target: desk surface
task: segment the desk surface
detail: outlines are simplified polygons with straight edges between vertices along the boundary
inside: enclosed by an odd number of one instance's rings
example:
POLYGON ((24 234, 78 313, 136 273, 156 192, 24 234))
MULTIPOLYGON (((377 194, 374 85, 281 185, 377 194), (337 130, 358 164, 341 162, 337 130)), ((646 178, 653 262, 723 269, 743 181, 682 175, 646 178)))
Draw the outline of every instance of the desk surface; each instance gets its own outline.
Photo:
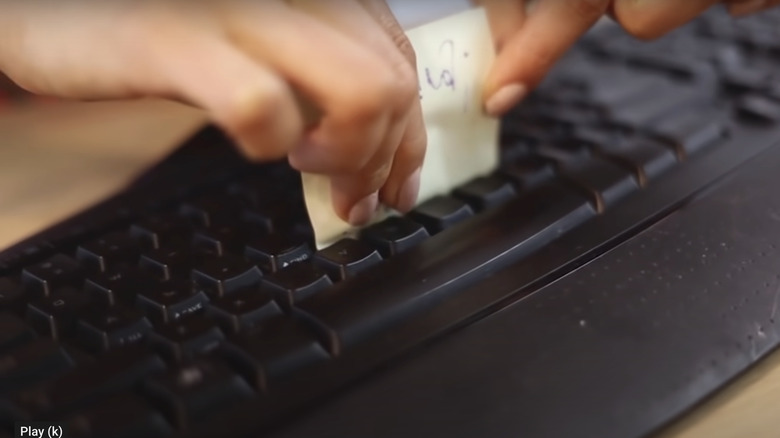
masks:
MULTIPOLYGON (((0 115, 0 248, 6 247, 114 193, 145 168, 163 156, 200 126, 206 120, 201 112, 176 104, 154 101, 81 104, 59 104, 42 108, 24 108, 17 112, 0 115)), ((661 434, 658 438, 739 438, 777 438, 780 434, 780 353, 776 353, 661 434)))

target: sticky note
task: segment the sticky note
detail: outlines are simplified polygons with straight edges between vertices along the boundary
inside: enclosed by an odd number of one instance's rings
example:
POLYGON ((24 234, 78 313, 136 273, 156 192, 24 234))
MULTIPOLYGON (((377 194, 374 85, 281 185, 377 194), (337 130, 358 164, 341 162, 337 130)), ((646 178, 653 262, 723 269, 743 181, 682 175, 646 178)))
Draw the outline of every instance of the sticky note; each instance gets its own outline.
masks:
MULTIPOLYGON (((481 93, 483 81, 495 57, 495 53, 487 16, 482 8, 474 8, 406 30, 407 35, 416 52, 421 104, 427 133, 428 143, 421 175, 421 187, 417 205, 436 196, 449 193, 453 188, 474 178, 491 172, 498 164, 498 121, 484 114, 481 93)), ((339 218, 332 208, 329 177, 303 173, 302 177, 305 200, 318 248, 323 248, 344 237, 354 235, 358 230, 339 218)), ((374 223, 398 212, 383 207, 374 218, 374 223)))

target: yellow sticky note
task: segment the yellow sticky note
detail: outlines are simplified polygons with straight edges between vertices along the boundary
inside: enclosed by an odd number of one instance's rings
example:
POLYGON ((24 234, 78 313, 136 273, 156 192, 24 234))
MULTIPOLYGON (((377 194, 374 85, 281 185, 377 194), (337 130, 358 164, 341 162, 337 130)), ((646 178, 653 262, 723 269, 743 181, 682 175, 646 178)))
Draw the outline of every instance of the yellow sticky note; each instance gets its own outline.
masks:
MULTIPOLYGON (((481 91, 484 78, 492 64, 495 54, 487 16, 482 8, 475 8, 408 30, 407 34, 416 52, 421 102, 428 139, 428 145, 421 175, 421 186, 418 204, 438 195, 446 194, 455 187, 475 177, 489 173, 498 166, 498 121, 485 115, 483 111, 481 91)), ((357 230, 337 216, 332 207, 329 178, 320 175, 302 174, 304 193, 318 248, 323 248, 343 237, 353 235, 357 230)), ((384 208, 374 217, 374 223, 396 212, 384 208)))

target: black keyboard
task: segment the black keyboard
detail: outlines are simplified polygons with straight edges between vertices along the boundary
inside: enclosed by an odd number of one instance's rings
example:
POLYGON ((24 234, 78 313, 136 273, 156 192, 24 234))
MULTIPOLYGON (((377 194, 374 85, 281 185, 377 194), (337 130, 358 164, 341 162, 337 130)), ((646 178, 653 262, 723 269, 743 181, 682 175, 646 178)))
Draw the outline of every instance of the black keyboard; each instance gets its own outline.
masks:
POLYGON ((524 296, 603 253, 692 198, 739 165, 777 142, 780 133, 780 14, 776 11, 736 21, 717 11, 655 42, 638 43, 615 26, 601 27, 584 38, 535 92, 502 121, 500 168, 418 206, 413 212, 367 227, 358 235, 317 251, 303 200, 300 176, 283 162, 256 164, 244 162, 220 131, 209 126, 120 194, 0 254, 0 435, 13 433, 15 422, 54 421, 67 425, 68 437, 172 437, 255 436, 282 426, 377 369, 393 366, 403 355, 500 308, 502 302, 524 296), (529 272, 519 272, 513 291, 477 287, 506 267, 526 259, 529 272))

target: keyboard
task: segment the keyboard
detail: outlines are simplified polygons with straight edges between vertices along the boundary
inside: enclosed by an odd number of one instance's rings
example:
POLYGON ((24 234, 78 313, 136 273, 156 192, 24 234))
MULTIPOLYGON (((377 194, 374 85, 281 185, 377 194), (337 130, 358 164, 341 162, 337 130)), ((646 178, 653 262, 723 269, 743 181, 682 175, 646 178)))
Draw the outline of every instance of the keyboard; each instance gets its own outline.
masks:
POLYGON ((501 121, 501 168, 421 204, 413 211, 364 228, 358 235, 317 250, 306 211, 299 175, 284 162, 247 163, 218 129, 207 126, 121 193, 0 253, 0 436, 13 436, 15 425, 37 420, 64 425, 68 437, 171 437, 262 436, 280 428, 381 369, 392 367, 411 353, 532 293, 618 245, 702 193, 743 163, 776 144, 780 134, 780 13, 775 11, 736 21, 719 11, 713 12, 655 42, 638 43, 613 24, 600 27, 582 39, 533 93, 501 121), (479 287, 518 262, 526 262, 511 288, 479 287))

